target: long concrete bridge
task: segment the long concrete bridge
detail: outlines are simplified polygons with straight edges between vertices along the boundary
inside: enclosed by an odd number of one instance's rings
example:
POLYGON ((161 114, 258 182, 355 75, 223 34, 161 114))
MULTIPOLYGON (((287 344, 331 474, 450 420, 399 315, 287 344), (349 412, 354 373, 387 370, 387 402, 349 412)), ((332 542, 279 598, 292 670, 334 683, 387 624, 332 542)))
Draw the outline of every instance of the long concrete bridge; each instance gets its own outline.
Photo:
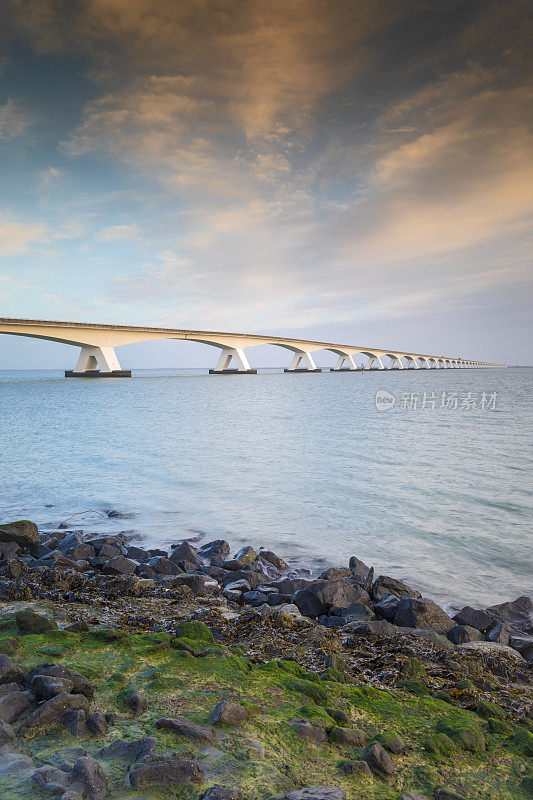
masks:
POLYGON ((4 334, 48 340, 80 347, 81 351, 74 369, 65 371, 65 377, 130 377, 130 370, 122 370, 114 348, 123 345, 159 339, 176 339, 192 341, 214 346, 221 351, 216 367, 208 371, 213 374, 257 373, 250 367, 245 350, 254 346, 267 344, 281 347, 293 353, 292 361, 285 372, 322 372, 316 366, 312 353, 322 350, 330 351, 337 356, 337 361, 330 371, 358 371, 355 356, 368 358, 366 369, 472 368, 502 366, 458 357, 435 355, 290 338, 245 334, 192 330, 39 320, 0 318, 0 334, 4 334))

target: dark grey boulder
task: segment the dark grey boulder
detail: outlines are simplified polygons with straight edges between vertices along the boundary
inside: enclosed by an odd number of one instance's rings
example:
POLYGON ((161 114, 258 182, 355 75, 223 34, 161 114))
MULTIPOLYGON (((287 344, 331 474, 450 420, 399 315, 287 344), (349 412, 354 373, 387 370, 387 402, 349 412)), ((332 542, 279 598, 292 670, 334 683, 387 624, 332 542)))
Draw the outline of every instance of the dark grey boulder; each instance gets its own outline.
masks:
POLYGON ((271 584, 280 594, 293 596, 298 591, 310 585, 310 581, 302 578, 283 578, 283 579, 276 581, 271 584))
POLYGON ((0 684, 0 697, 8 694, 14 692, 19 692, 24 691, 24 687, 22 683, 14 682, 4 684, 0 684))
POLYGON ((214 707, 210 713, 210 722, 213 724, 237 724, 248 719, 248 713, 245 708, 233 702, 223 700, 214 707))
POLYGON ((7 542, 12 542, 23 548, 39 544, 39 532, 36 524, 27 520, 19 520, 11 523, 0 525, 0 541, 7 542))
POLYGON ((486 631, 486 637, 488 641, 495 642, 505 645, 509 645, 510 636, 512 635, 512 631, 505 622, 497 622, 486 631))
POLYGON ((97 751, 95 755, 102 760, 122 760, 129 763, 133 763, 142 759, 155 751, 157 744, 156 739, 152 737, 145 737, 138 740, 127 741, 122 739, 118 739, 97 751))
POLYGON ((70 776, 65 772, 50 765, 45 765, 34 772, 32 776, 32 781, 39 790, 48 795, 61 796, 71 781, 70 776))
POLYGON ((468 642, 482 640, 483 636, 479 630, 466 625, 456 625, 446 633, 447 637, 452 643, 459 645, 468 642))
POLYGON ((258 554, 250 545, 242 547, 236 554, 234 559, 238 561, 244 566, 254 561, 258 558, 258 554))
POLYGON ((0 721, 0 745, 8 744, 12 742, 14 738, 15 734, 14 730, 10 724, 2 721, 0 721))
POLYGON ((105 772, 95 758, 88 755, 80 757, 76 760, 72 774, 73 779, 82 783, 88 800, 104 800, 108 793, 108 780, 105 772))
POLYGON ((38 614, 31 609, 25 609, 15 613, 15 621, 19 630, 23 633, 43 633, 58 628, 54 621, 49 620, 45 615, 38 614))
POLYGON ((357 775, 365 777, 371 777, 372 773, 366 761, 344 761, 341 766, 342 772, 347 775, 357 775))
POLYGON ((130 708, 135 716, 140 714, 147 709, 147 703, 145 697, 137 690, 133 690, 126 693, 125 700, 126 705, 130 708))
POLYGON ((380 575, 373 583, 371 591, 371 595, 374 600, 378 601, 388 594, 393 594, 399 597, 421 598, 422 596, 419 592, 413 589, 403 582, 389 576, 380 575))
POLYGON ((179 716, 174 718, 160 718, 155 723, 156 728, 167 730, 174 732, 189 738, 201 741, 211 741, 215 739, 216 734, 212 727, 196 723, 183 716, 179 716))
POLYGON ((511 635, 509 639, 509 646, 518 651, 526 661, 533 661, 533 636, 523 635, 511 635))
POLYGON ((362 730, 346 728, 335 726, 329 730, 329 735, 330 741, 338 744, 347 745, 360 748, 365 746, 368 740, 367 734, 362 730))
POLYGON ((176 588, 180 586, 187 586, 195 596, 206 597, 211 595, 218 590, 218 583, 213 579, 208 576, 193 574, 184 574, 171 577, 167 579, 171 588, 176 588))
POLYGON ((258 607, 266 603, 268 599, 267 595, 260 592, 261 591, 253 590, 248 592, 244 592, 242 595, 243 602, 253 607, 258 607))
POLYGON ((37 676, 50 676, 56 678, 65 678, 72 682, 73 686, 71 693, 76 694, 82 694, 91 699, 94 695, 94 687, 90 681, 76 671, 61 665, 51 664, 46 663, 38 665, 28 672, 25 678, 26 685, 31 686, 33 679, 37 676))
POLYGON ((345 608, 358 601, 364 602, 368 600, 368 594, 360 586, 352 584, 347 578, 329 581, 314 581, 309 583, 307 587, 296 592, 294 599, 295 604, 303 615, 314 618, 327 614, 332 607, 345 608))
POLYGON ((433 800, 464 800, 464 795, 458 793, 446 787, 436 787, 433 796, 433 800))
POLYGON ((399 597, 391 593, 390 593, 383 596, 379 601, 374 604, 374 611, 376 615, 392 622, 397 612, 400 600, 399 597))
POLYGON ((318 575, 319 580, 337 580, 343 578, 351 577, 351 572, 349 568, 345 567, 331 567, 323 571, 319 576, 318 575))
POLYGON ((77 738, 85 738, 89 736, 90 732, 87 726, 87 717, 84 710, 80 709, 67 712, 63 718, 63 725, 71 734, 77 738))
POLYGON ((245 579, 238 579, 240 580, 233 581, 229 583, 225 584, 225 590, 234 591, 239 591, 240 593, 247 592, 251 591, 251 587, 249 582, 245 579))
POLYGON ((373 770, 388 776, 394 774, 394 765, 390 756, 379 742, 375 742, 367 751, 365 755, 365 760, 373 770))
POLYGON ((347 725, 351 723, 351 720, 347 713, 340 709, 332 708, 326 708, 327 712, 332 719, 339 723, 343 725, 347 725))
POLYGON ((260 550, 259 557, 260 555, 261 560, 269 562, 273 566, 278 570, 281 571, 288 569, 288 565, 283 559, 273 552, 265 550, 260 550))
POLYGON ((31 691, 35 696, 38 701, 48 700, 57 695, 64 693, 71 693, 74 687, 73 681, 66 677, 57 677, 49 675, 35 675, 32 679, 29 687, 31 691))
POLYGON ((327 739, 326 731, 324 726, 312 723, 310 720, 302 718, 294 718, 289 721, 289 725, 294 732, 298 737, 310 742, 317 744, 324 743, 327 739))
POLYGON ((196 569, 201 567, 205 564, 199 554, 198 550, 187 541, 184 541, 173 550, 170 556, 170 560, 186 569, 196 569))
POLYGON ((129 776, 131 785, 135 790, 153 786, 180 786, 203 782, 205 778, 203 771, 197 762, 189 759, 155 763, 135 767, 131 770, 129 776))
MULTIPOLYGON (((150 554, 144 549, 137 546, 129 546, 126 550, 125 554, 128 558, 142 563, 147 562, 150 558, 150 554)), ((119 553, 115 553, 118 555, 119 553)))
POLYGON ((525 633, 533 633, 533 602, 529 596, 525 595, 513 601, 492 606, 486 609, 487 613, 492 613, 497 619, 508 623, 514 628, 525 633))
POLYGON ((417 792, 413 791, 407 791, 402 793, 400 800, 430 800, 427 796, 417 792))
POLYGON ((30 708, 31 704, 30 698, 27 692, 15 691, 0 697, 0 722, 11 724, 15 722, 30 708))
POLYGON ((125 556, 119 555, 107 561, 103 568, 104 573, 112 575, 127 575, 134 574, 138 567, 137 563, 125 556))
POLYGON ((201 556, 211 558, 215 555, 220 556, 227 556, 230 552, 230 546, 227 541, 219 539, 211 541, 201 546, 198 551, 201 556))
POLYGON ((11 658, 8 655, 0 654, 0 684, 17 683, 23 680, 24 674, 11 658))
POLYGON ((399 605, 394 620, 394 625, 405 627, 429 629, 441 634, 446 634, 456 625, 453 619, 441 608, 435 603, 429 599, 423 598, 401 597, 399 605))
POLYGON ((477 610, 469 606, 465 606, 453 616, 453 620, 458 624, 468 626, 484 632, 490 627, 494 625, 497 620, 495 615, 485 610, 477 610))
POLYGON ((84 544, 84 539, 83 532, 79 530, 74 530, 65 535, 57 545, 57 548, 61 553, 66 554, 70 550, 77 546, 84 544))
POLYGON ((220 786, 217 785, 209 788, 200 796, 199 800, 244 800, 244 797, 240 789, 220 786))
POLYGON ((75 546, 69 549, 64 554, 75 561, 83 560, 87 561, 92 558, 95 557, 96 553, 95 548, 91 545, 86 543, 82 543, 75 546))
POLYGON ((375 615, 373 611, 369 606, 362 602, 355 602, 357 603, 352 603, 344 609, 340 609, 341 615, 344 619, 346 623, 355 622, 361 622, 371 620, 375 618, 375 615))
POLYGON ((20 734, 29 734, 54 727, 60 724, 67 713, 76 710, 82 710, 87 714, 89 710, 89 705, 87 699, 83 695, 77 694, 65 694, 58 695, 47 701, 25 719, 20 729, 20 734))
POLYGON ((98 737, 105 736, 107 733, 107 722, 104 714, 100 712, 95 712, 88 716, 86 722, 88 729, 92 735, 98 737))

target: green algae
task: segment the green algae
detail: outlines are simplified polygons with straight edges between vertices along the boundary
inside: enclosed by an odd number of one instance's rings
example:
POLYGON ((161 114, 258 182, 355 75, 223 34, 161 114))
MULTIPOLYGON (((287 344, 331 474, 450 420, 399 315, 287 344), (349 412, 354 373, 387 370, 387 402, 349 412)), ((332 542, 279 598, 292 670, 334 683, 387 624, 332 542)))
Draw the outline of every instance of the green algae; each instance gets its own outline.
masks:
POLYGON ((213 635, 211 631, 205 623, 198 621, 184 621, 178 627, 177 632, 177 636, 181 637, 185 637, 189 639, 203 641, 209 643, 213 643, 213 635))

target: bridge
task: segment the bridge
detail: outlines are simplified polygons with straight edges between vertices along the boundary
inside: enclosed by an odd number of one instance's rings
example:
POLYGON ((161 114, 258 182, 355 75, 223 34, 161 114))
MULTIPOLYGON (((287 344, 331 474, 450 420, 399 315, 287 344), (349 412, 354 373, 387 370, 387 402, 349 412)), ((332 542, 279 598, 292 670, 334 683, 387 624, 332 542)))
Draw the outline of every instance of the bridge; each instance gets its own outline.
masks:
POLYGON ((390 369, 473 368, 503 366, 458 357, 425 354, 299 339, 246 334, 164 328, 41 320, 0 318, 0 334, 5 334, 54 341, 82 348, 74 369, 65 371, 65 377, 131 377, 131 371, 121 369, 114 347, 140 342, 162 339, 188 340, 213 346, 221 351, 215 368, 208 371, 212 374, 252 374, 258 371, 251 368, 245 351, 254 346, 267 344, 281 347, 293 353, 292 361, 285 372, 321 372, 313 358, 313 353, 322 350, 330 351, 338 357, 331 372, 360 371, 354 358, 361 355, 369 360, 364 369, 376 370, 390 369))

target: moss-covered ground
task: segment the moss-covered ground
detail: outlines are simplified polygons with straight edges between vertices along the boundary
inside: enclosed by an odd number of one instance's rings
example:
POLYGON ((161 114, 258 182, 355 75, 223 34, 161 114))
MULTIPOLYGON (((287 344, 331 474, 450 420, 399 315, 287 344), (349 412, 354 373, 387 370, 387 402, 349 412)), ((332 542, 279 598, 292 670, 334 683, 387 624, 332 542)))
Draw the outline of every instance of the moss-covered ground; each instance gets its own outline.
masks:
MULTIPOLYGON (((393 693, 345 681, 345 675, 330 669, 322 678, 287 659, 253 664, 238 646, 225 646, 207 641, 200 628, 184 630, 185 636, 175 637, 166 632, 112 633, 100 629, 76 634, 60 630, 25 635, 5 622, 0 641, 0 651, 9 653, 24 671, 46 661, 76 669, 92 681, 96 689, 92 711, 115 712, 123 717, 101 738, 76 739, 62 727, 27 738, 15 737, 15 747, 33 758, 37 766, 47 763, 57 765, 65 759, 65 749, 81 747, 92 753, 118 738, 137 739, 148 735, 156 738, 160 752, 198 759, 207 777, 204 787, 133 792, 127 785, 128 765, 122 762, 101 762, 112 781, 112 796, 121 799, 166 800, 170 797, 190 800, 210 785, 240 786, 248 800, 259 800, 287 790, 312 785, 341 785, 351 800, 395 800, 408 788, 432 796, 435 786, 445 786, 468 798, 491 800, 526 799, 527 793, 528 732, 498 708, 483 707, 481 715, 430 696, 395 689, 393 693), (335 709, 344 711, 352 721, 349 726, 365 732, 369 740, 391 733, 399 735, 406 747, 404 754, 392 756, 396 771, 388 778, 344 773, 344 763, 361 758, 362 751, 352 746, 330 743, 316 745, 298 737, 288 721, 301 716, 331 728, 335 723, 330 712, 335 709), (222 699, 238 702, 249 710, 249 721, 233 726, 217 727, 217 740, 206 745, 154 727, 157 718, 184 715, 197 722, 208 723, 210 710, 222 699), (128 689, 137 688, 147 700, 147 709, 134 718, 125 703, 128 689)), ((0 797, 4 800, 32 800, 41 796, 24 772, 3 774, 0 768, 0 797)))

